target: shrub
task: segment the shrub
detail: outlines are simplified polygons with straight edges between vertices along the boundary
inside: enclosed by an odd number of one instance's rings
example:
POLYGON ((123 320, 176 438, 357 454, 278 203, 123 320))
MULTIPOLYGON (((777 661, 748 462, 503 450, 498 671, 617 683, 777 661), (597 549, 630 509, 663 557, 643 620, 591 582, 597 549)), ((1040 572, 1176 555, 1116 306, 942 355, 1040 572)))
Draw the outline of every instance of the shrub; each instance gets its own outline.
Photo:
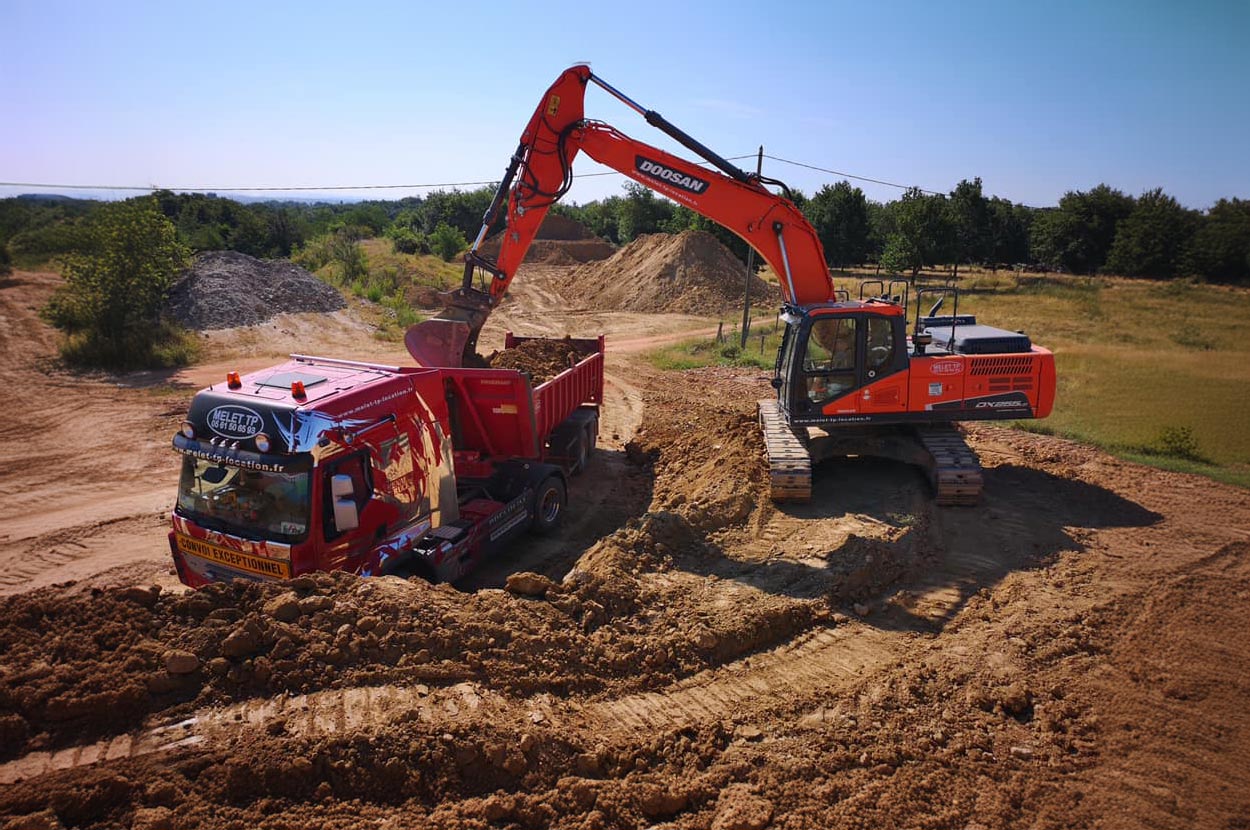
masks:
POLYGON ((1198 443, 1190 427, 1167 426, 1162 429, 1153 446, 1148 449, 1154 454, 1169 456, 1186 460, 1203 462, 1207 460, 1202 454, 1198 443))
POLYGON ((466 237, 460 230, 445 223, 440 223, 430 236, 429 243, 433 252, 445 261, 451 261, 455 255, 466 248, 468 244, 466 237))
POLYGON ((162 366, 187 360, 194 347, 181 330, 160 320, 160 312, 168 290, 188 261, 188 251, 178 240, 174 226, 159 211, 154 199, 147 197, 106 205, 80 231, 72 254, 66 258, 64 270, 66 285, 55 293, 45 311, 46 318, 69 335, 61 354, 70 364, 114 368, 162 366))

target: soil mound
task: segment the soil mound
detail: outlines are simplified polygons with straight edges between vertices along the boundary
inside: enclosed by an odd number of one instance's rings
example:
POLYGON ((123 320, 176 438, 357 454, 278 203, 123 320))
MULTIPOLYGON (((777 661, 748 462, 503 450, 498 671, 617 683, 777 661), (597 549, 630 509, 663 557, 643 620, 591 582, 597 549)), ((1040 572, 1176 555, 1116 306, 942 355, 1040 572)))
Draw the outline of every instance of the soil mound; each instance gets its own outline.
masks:
MULTIPOLYGON (((687 231, 677 235, 652 234, 639 237, 602 264, 587 265, 574 272, 569 282, 591 307, 648 312, 720 313, 741 304, 745 265, 708 232, 687 231)), ((775 300, 779 296, 776 288, 756 277, 752 277, 752 302, 775 300)))
MULTIPOLYGON (((582 224, 568 217, 550 213, 545 218, 524 258, 523 262, 553 265, 576 265, 608 259, 617 251, 611 243, 596 236, 582 224)), ((481 249, 483 254, 493 259, 499 255, 504 232, 500 232, 484 242, 481 249)))
POLYGON ((207 330, 259 324, 280 313, 293 312, 329 312, 343 309, 347 305, 339 292, 304 269, 285 260, 261 260, 238 252, 220 251, 200 254, 174 286, 167 302, 167 311, 176 320, 189 328, 207 330))
POLYGON ((512 348, 492 353, 485 361, 493 368, 518 370, 530 374, 534 385, 543 383, 571 367, 584 356, 567 336, 562 340, 532 340, 524 341, 512 348))

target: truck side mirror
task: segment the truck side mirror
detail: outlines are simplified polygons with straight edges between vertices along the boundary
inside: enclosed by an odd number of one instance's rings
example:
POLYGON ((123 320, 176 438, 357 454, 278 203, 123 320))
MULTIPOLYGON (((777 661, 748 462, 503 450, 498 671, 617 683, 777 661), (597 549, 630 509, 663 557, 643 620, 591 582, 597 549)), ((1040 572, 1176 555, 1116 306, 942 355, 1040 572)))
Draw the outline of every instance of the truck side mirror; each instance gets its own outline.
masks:
POLYGON ((359 517, 354 492, 354 488, 351 476, 340 474, 331 477, 331 490, 335 527, 337 531, 342 532, 353 530, 359 526, 359 517))

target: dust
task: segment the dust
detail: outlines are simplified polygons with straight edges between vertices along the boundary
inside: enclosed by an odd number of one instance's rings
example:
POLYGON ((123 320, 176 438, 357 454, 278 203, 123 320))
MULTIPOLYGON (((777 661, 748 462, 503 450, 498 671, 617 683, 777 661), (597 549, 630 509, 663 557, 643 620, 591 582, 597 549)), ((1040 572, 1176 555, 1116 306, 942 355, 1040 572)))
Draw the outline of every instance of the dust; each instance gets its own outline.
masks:
MULTIPOLYGON (((602 263, 588 264, 571 273, 564 292, 595 308, 638 311, 713 314, 742 306, 745 265, 708 232, 687 231, 676 235, 654 234, 640 236, 602 263)), ((779 300, 779 290, 753 275, 751 281, 752 302, 765 304, 779 300)))
POLYGON ((304 269, 286 260, 261 260, 238 252, 219 251, 198 254, 191 267, 180 276, 167 301, 167 311, 178 322, 197 330, 221 329, 258 324, 284 312, 331 312, 345 308, 346 304, 339 292, 304 269))

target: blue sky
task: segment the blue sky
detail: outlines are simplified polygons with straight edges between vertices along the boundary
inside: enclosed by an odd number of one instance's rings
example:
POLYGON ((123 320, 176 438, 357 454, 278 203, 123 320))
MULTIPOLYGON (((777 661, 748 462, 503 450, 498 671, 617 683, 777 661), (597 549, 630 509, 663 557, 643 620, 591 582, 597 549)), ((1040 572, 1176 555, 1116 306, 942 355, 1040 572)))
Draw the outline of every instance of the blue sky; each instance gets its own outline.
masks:
MULTIPOLYGON (((768 155, 945 192, 963 178, 982 177, 987 192, 1032 205, 1053 205, 1064 192, 1105 182, 1133 194, 1159 186, 1191 207, 1205 208, 1222 196, 1250 197, 1250 2, 946 2, 434 3, 157 3, 0 0, 0 181, 205 187, 346 185, 455 182, 498 179, 530 113, 549 83, 572 62, 590 61, 595 72, 726 156, 753 153, 761 143, 768 155)), ((591 88, 586 112, 642 139, 673 150, 673 144, 604 92, 591 88)), ((764 171, 810 193, 835 177, 765 159, 764 171)), ((584 201, 620 192, 621 177, 579 179, 568 199, 584 201)), ((895 198, 897 189, 860 183, 871 199, 895 198)), ((583 158, 578 174, 603 170, 583 158)), ((373 195, 397 197, 421 191, 382 191, 373 195)), ((0 187, 0 196, 33 190, 0 187)))

